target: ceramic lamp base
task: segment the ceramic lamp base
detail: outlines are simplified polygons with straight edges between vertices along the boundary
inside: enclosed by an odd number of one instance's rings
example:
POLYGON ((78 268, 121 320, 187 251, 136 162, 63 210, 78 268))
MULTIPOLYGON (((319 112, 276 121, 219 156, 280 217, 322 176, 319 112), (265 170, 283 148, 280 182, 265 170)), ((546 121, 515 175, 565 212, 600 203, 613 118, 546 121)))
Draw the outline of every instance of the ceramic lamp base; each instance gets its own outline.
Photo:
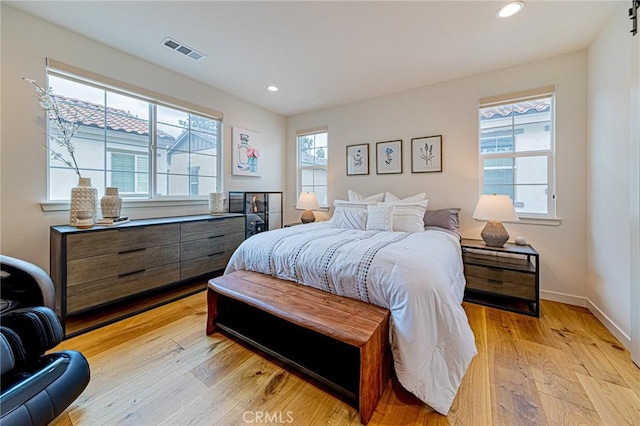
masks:
POLYGON ((487 246, 494 247, 503 247, 508 240, 509 239, 509 235, 501 222, 493 221, 488 221, 481 233, 481 236, 487 246))
POLYGON ((301 221, 303 224, 315 222, 316 219, 315 216, 311 210, 305 210, 302 215, 301 217, 301 221))

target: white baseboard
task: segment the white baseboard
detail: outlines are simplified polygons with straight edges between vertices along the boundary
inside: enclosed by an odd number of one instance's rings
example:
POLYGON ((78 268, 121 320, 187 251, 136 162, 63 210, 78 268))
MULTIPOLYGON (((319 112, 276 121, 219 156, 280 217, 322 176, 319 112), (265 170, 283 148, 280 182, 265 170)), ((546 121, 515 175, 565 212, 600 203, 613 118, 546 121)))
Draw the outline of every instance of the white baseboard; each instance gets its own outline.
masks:
POLYGON ((625 333, 606 315, 595 305, 587 298, 587 307, 598 320, 618 339, 623 346, 629 350, 630 350, 631 346, 631 338, 625 333))
POLYGON ((587 307, 587 298, 551 291, 541 290, 540 293, 540 298, 543 299, 552 301, 562 303, 583 307, 587 307))
POLYGON ((625 333, 606 315, 594 304, 587 298, 550 291, 542 290, 540 292, 540 298, 553 301, 587 308, 621 343, 627 349, 631 348, 631 338, 625 333))

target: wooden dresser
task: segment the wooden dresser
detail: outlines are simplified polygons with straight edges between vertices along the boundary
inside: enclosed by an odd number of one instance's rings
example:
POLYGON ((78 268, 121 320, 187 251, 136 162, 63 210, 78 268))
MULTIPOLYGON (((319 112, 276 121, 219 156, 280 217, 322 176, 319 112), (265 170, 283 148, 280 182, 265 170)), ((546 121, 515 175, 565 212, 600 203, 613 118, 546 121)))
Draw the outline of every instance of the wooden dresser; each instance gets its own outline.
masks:
POLYGON ((50 231, 50 262, 51 274, 56 290, 56 308, 64 327, 67 317, 80 314, 162 288, 176 286, 198 279, 223 269, 234 251, 244 238, 244 215, 229 214, 220 216, 205 215, 139 220, 112 227, 97 226, 90 229, 82 230, 69 226, 53 226, 50 231))

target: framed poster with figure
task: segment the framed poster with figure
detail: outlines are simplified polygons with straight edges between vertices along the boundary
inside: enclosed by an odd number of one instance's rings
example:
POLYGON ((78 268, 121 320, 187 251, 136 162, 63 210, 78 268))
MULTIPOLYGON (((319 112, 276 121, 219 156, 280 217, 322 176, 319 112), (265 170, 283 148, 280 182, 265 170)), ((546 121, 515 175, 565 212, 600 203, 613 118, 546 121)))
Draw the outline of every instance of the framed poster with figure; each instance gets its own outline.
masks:
POLYGON ((232 174, 244 176, 260 177, 262 169, 261 164, 261 157, 263 152, 262 141, 262 136, 256 132, 235 127, 232 127, 232 174))

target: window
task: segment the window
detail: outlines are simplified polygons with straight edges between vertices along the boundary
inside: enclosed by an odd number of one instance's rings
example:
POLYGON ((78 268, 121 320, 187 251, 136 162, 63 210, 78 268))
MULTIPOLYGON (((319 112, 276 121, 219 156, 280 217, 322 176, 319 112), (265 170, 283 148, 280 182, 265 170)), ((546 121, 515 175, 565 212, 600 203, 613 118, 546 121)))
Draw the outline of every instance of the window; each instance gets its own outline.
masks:
POLYGON ((299 132, 297 136, 298 158, 298 192, 315 192, 321 207, 328 207, 327 192, 327 170, 328 148, 328 133, 326 129, 321 130, 306 132, 299 132))
POLYGON ((481 193, 488 194, 492 193, 509 195, 512 199, 516 210, 521 217, 555 217, 554 177, 555 173, 554 148, 554 93, 542 93, 522 98, 503 99, 498 102, 480 102, 479 113, 479 144, 481 167, 481 193))
MULTIPOLYGON (((121 196, 131 198, 156 198, 178 196, 198 196, 220 191, 220 137, 221 119, 163 103, 123 89, 106 86, 55 70, 48 69, 48 83, 55 98, 63 119, 79 127, 72 140, 75 156, 82 176, 92 178, 92 184, 100 193, 107 186, 117 187, 121 196)), ((49 172, 49 200, 68 200, 71 188, 77 185, 77 174, 63 162, 50 155, 48 168, 49 172)), ((58 148, 54 143, 50 148, 68 158, 67 150, 58 148)), ((55 137, 56 127, 49 122, 48 133, 55 137)))

